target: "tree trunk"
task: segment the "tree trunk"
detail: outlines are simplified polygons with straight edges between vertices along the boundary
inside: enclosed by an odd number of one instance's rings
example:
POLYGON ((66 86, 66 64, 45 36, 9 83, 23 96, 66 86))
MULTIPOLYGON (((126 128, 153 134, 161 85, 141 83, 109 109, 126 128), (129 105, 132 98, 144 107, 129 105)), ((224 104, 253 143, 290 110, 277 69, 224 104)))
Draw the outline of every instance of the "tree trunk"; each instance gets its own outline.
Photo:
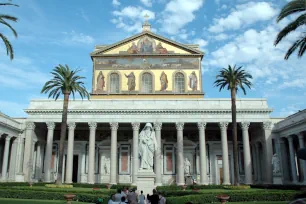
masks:
POLYGON ((232 129, 233 149, 234 167, 234 184, 235 186, 239 185, 238 181, 239 175, 238 156, 238 148, 237 133, 237 129, 236 112, 236 90, 235 88, 231 90, 231 94, 232 110, 232 129))
POLYGON ((64 92, 64 100, 63 105, 62 120, 61 125, 60 140, 59 151, 58 170, 56 183, 57 185, 61 185, 62 183, 62 176, 63 164, 64 150, 64 146, 66 138, 67 121, 67 117, 68 107, 69 97, 70 93, 68 92, 64 92))

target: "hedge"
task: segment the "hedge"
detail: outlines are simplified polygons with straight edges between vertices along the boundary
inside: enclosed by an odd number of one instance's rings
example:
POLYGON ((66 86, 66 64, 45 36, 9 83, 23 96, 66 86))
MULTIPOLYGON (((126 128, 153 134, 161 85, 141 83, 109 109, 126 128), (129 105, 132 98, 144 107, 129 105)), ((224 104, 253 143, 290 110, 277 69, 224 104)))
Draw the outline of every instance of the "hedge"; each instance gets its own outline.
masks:
POLYGON ((22 186, 16 186, 14 187, 0 187, 0 190, 4 189, 13 190, 29 191, 36 192, 38 191, 43 192, 59 192, 77 194, 82 193, 98 195, 109 195, 116 193, 116 190, 112 189, 108 190, 109 189, 104 189, 88 191, 82 191, 71 188, 34 188, 36 187, 31 188, 22 186))
MULTIPOLYGON (((258 193, 254 192, 229 192, 225 194, 230 196, 230 202, 243 202, 264 201, 288 201, 293 199, 293 198, 296 194, 296 192, 288 191, 290 192, 262 192, 258 193)), ((194 195, 175 197, 166 197, 167 201, 167 204, 184 204, 189 201, 193 202, 194 204, 199 203, 210 203, 219 201, 215 197, 219 194, 215 194, 211 193, 212 194, 206 194, 194 195)))
MULTIPOLYGON (((224 189, 225 186, 223 185, 191 185, 186 187, 186 190, 193 189, 224 189)), ((159 186, 155 189, 158 191, 169 191, 182 190, 182 186, 172 185, 168 185, 170 186, 159 186)))
MULTIPOLYGON (((88 188, 101 188, 105 189, 107 188, 107 184, 101 184, 99 183, 95 184, 77 183, 72 183, 73 187, 88 188)), ((4 183, 0 183, 0 187, 19 186, 29 186, 31 185, 27 182, 2 182, 4 183)), ((112 184, 111 189, 123 189, 124 187, 133 188, 137 188, 137 186, 133 186, 130 184, 116 184, 118 185, 113 185, 112 184)), ((41 182, 37 183, 32 183, 32 186, 44 186, 47 184, 55 184, 53 183, 48 183, 41 182)))
MULTIPOLYGON (((25 199, 46 200, 64 200, 64 195, 68 193, 62 192, 50 192, 36 191, 16 190, 0 189, 0 197, 3 198, 25 199)), ((91 203, 95 203, 98 198, 102 198, 103 200, 103 204, 107 204, 110 197, 111 196, 105 195, 95 195, 83 193, 77 193, 75 198, 74 199, 75 201, 91 203)))

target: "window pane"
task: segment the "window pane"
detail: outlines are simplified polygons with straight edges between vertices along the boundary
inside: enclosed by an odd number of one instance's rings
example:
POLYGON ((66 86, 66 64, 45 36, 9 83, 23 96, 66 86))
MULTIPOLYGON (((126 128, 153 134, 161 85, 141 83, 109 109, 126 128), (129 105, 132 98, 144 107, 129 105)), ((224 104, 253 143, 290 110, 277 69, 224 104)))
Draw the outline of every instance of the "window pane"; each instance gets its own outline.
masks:
POLYGON ((185 92, 185 82, 184 75, 181 73, 176 73, 175 78, 175 92, 177 92, 181 93, 185 92))
POLYGON ((115 73, 112 73, 110 76, 110 92, 113 93, 119 93, 119 75, 115 73))
POLYGON ((152 88, 153 90, 152 85, 153 87, 152 82, 152 75, 149 73, 144 73, 142 76, 142 91, 146 93, 152 93, 152 88))

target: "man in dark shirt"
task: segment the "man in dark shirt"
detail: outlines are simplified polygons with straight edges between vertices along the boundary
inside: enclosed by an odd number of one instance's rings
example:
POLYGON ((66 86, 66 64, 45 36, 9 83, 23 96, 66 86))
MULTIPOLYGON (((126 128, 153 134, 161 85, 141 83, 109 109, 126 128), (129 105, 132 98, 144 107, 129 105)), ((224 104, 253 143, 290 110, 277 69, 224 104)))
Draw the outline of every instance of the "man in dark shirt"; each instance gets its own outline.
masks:
POLYGON ((152 204, 159 204, 159 195, 158 195, 156 190, 154 188, 153 190, 153 195, 149 196, 148 195, 148 199, 151 203, 152 204))

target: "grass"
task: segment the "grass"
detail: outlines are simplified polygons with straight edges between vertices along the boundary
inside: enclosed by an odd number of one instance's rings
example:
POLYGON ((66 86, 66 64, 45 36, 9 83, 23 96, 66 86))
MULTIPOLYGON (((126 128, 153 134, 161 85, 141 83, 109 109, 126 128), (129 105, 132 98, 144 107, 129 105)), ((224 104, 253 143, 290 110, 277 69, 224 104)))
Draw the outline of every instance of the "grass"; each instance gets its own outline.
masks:
MULTIPOLYGON (((20 203, 25 204, 66 204, 66 201, 47 200, 39 200, 23 199, 12 199, 0 198, 0 203, 7 204, 22 204, 20 203)), ((71 202, 74 204, 84 204, 86 203, 80 202, 71 202)))

